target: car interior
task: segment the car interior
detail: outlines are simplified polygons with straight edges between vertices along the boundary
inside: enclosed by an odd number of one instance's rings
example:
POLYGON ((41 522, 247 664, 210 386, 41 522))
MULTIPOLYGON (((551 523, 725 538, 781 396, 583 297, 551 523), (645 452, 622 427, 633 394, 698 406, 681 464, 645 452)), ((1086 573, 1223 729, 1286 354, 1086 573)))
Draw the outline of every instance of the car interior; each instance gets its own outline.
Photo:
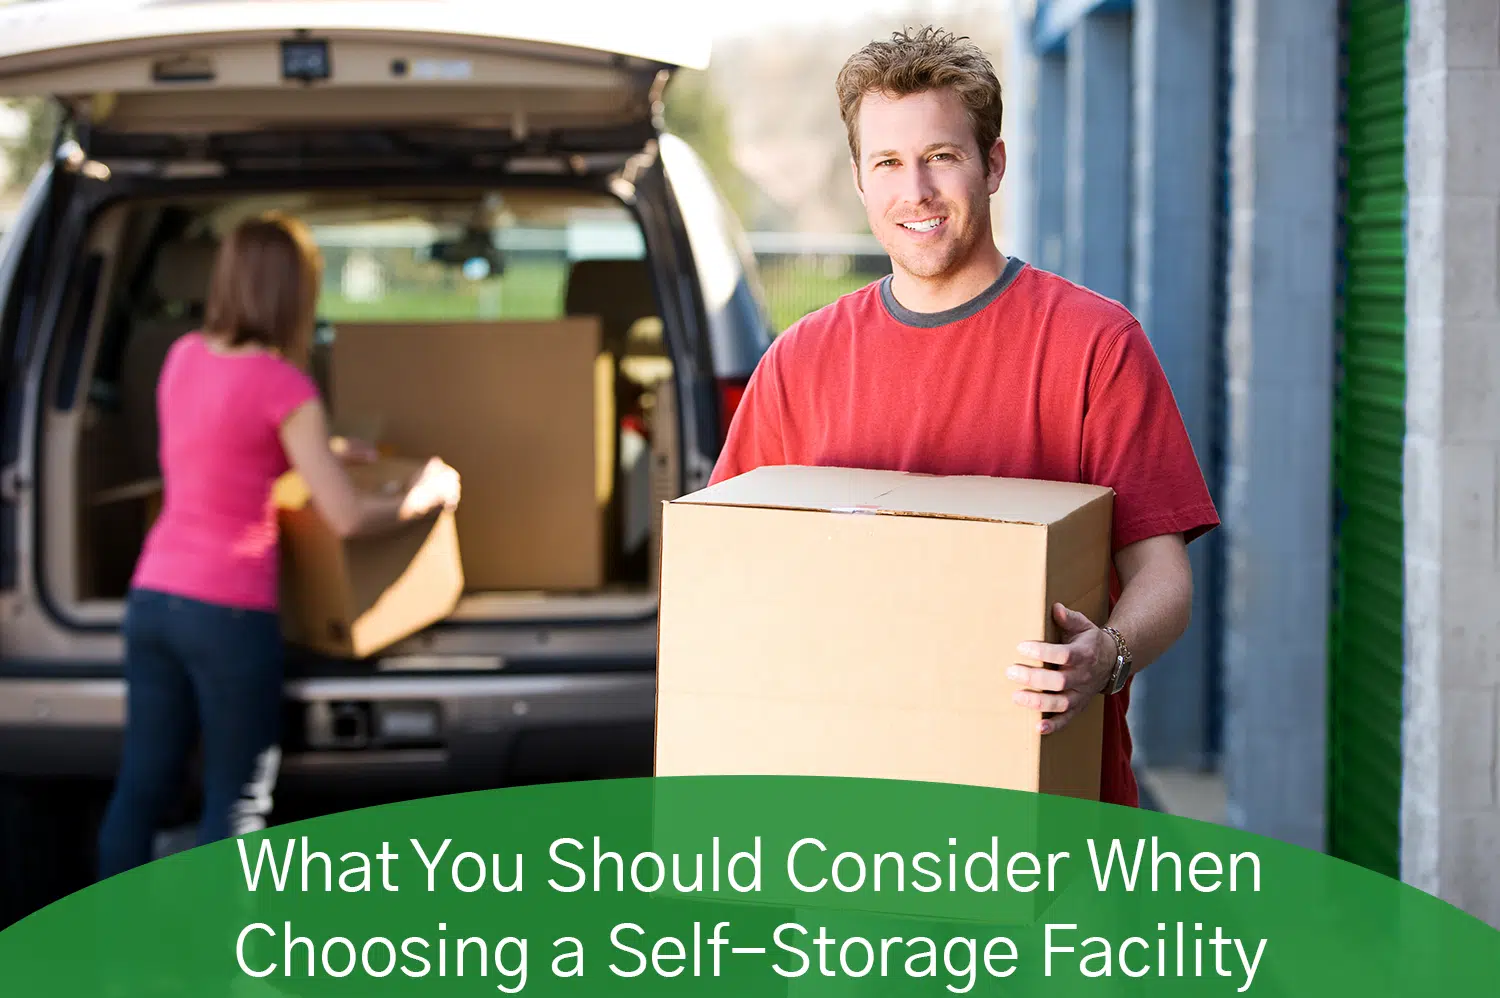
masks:
POLYGON ((42 410, 40 580, 54 606, 80 623, 118 623, 134 563, 161 503, 156 392, 158 374, 174 342, 201 327, 218 242, 239 220, 274 207, 309 224, 325 261, 316 334, 306 362, 332 414, 334 429, 408 457, 442 456, 458 469, 466 484, 458 522, 467 586, 455 617, 467 620, 628 615, 654 611, 655 512, 676 463, 672 371, 639 225, 622 203, 606 194, 545 188, 493 190, 350 190, 189 196, 114 204, 92 225, 49 373, 50 404, 42 410))

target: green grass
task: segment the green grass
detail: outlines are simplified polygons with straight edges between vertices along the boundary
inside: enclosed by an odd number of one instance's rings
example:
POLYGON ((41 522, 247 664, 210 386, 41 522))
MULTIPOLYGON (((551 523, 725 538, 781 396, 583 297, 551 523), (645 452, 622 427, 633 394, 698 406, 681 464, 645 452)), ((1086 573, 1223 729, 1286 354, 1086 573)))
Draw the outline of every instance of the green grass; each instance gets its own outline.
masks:
POLYGON ((879 274, 851 271, 842 275, 825 273, 814 261, 796 261, 770 263, 761 269, 761 280, 766 293, 767 305, 773 329, 779 333, 804 316, 877 279, 879 274))
MULTIPOLYGON (((375 301, 355 301, 341 295, 337 279, 328 281, 320 303, 320 315, 329 322, 393 321, 540 320, 556 318, 563 313, 566 271, 560 263, 547 261, 512 261, 501 277, 481 282, 468 282, 455 272, 432 278, 427 285, 398 287, 375 301)), ((875 280, 879 274, 853 271, 841 275, 828 273, 815 261, 796 260, 771 262, 760 270, 773 330, 780 333, 798 319, 875 280)))
POLYGON ((562 314, 565 271, 558 263, 517 262, 510 265, 502 276, 481 282, 469 282, 456 273, 432 287, 400 288, 389 292, 376 301, 353 301, 339 293, 337 281, 330 281, 320 300, 320 315, 328 321, 459 321, 481 319, 551 319, 562 314))

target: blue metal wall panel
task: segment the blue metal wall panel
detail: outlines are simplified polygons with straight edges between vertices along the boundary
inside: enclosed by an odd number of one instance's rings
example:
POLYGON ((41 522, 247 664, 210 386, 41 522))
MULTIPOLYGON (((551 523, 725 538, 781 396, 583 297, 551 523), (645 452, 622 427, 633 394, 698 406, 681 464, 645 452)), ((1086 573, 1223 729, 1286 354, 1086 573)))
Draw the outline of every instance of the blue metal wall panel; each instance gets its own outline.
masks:
POLYGON ((1129 11, 1133 5, 1132 0, 1038 0, 1035 15, 1032 37, 1035 50, 1040 53, 1056 51, 1063 47, 1068 34, 1076 24, 1086 16, 1096 11, 1129 11))

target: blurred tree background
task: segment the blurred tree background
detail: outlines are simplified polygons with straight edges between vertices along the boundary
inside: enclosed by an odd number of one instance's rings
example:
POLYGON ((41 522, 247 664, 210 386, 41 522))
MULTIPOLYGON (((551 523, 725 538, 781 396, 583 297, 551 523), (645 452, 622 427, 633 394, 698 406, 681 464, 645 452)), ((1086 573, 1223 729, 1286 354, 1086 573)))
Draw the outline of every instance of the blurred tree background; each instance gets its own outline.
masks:
MULTIPOLYGON (((17 134, 0 139, 0 148, 6 159, 5 186, 8 192, 26 188, 35 172, 48 159, 59 118, 58 110, 55 104, 43 98, 0 99, 0 105, 16 114, 24 115, 24 125, 17 134)), ((33 0, 0 0, 1 7, 33 0)))
POLYGON ((706 72, 695 70, 680 70, 675 72, 664 96, 664 121, 666 129, 688 143, 698 154, 726 199, 741 219, 749 220, 755 213, 758 199, 753 184, 738 166, 734 156, 729 107, 717 94, 711 77, 706 72))
POLYGON ((8 101, 9 106, 25 115, 26 125, 19 135, 4 142, 4 151, 8 161, 7 186, 14 190, 26 186, 38 168, 44 164, 49 156, 60 116, 57 106, 51 101, 40 98, 28 98, 8 101))

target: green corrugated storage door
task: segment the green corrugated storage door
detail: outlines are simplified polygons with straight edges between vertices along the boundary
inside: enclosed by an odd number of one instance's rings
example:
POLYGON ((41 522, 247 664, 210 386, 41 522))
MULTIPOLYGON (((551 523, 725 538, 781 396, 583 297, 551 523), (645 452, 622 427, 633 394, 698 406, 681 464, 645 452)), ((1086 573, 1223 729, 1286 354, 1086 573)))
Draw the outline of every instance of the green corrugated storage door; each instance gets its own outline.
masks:
POLYGON ((1329 852, 1391 876, 1398 875, 1402 757, 1403 595, 1402 449, 1405 426, 1404 300, 1405 144, 1405 44, 1408 4, 1403 0, 1345 0, 1344 108, 1341 308, 1339 318, 1334 462, 1336 523, 1330 689, 1329 852))

